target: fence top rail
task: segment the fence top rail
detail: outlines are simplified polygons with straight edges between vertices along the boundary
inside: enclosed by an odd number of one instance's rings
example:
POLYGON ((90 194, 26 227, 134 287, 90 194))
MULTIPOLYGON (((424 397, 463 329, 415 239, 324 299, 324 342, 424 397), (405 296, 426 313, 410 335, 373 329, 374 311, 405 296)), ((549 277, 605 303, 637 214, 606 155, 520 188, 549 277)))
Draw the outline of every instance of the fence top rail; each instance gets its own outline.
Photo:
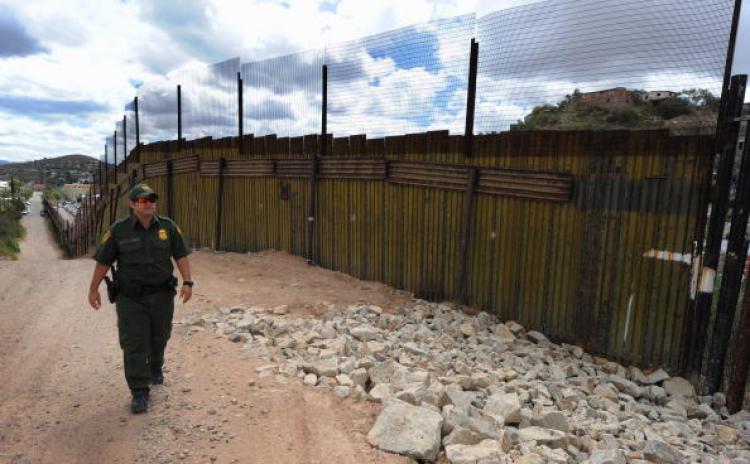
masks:
MULTIPOLYGON (((595 143, 626 143, 630 141, 646 141, 648 148, 667 143, 709 143, 714 140, 714 135, 702 134, 685 135, 672 133, 669 129, 640 129, 636 130, 553 130, 511 131, 473 135, 473 143, 478 147, 494 146, 490 156, 557 156, 559 151, 547 149, 552 145, 569 141, 571 137, 580 140, 583 148, 595 143)), ((339 138, 327 136, 329 147, 325 160, 375 159, 406 153, 446 153, 460 150, 465 137, 461 135, 450 135, 445 131, 426 132, 368 139, 365 134, 339 138)), ((245 140, 244 156, 264 155, 270 159, 288 154, 312 156, 321 136, 317 134, 289 138, 285 137, 279 138, 272 134, 256 138, 249 143, 245 140)), ((239 137, 227 137, 219 139, 205 137, 186 142, 187 151, 183 151, 179 159, 196 155, 195 150, 237 149, 239 137)), ((179 145, 177 140, 156 142, 142 146, 140 152, 152 155, 162 153, 165 159, 177 152, 179 145)), ((484 154, 476 156, 486 158, 488 151, 482 150, 484 154)), ((144 162, 148 165, 163 160, 144 162)))

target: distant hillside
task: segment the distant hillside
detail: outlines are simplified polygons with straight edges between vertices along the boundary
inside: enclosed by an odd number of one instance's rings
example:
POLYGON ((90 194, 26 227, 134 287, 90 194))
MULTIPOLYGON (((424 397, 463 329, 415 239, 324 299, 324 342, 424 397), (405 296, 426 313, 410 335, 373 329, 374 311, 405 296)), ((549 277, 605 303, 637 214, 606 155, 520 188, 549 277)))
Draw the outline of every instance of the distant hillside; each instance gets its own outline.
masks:
POLYGON ((4 160, 0 160, 0 165, 6 164, 10 163, 10 161, 4 160))
POLYGON ((53 158, 47 158, 27 162, 0 164, 0 180, 7 180, 13 177, 25 182, 44 183, 52 185, 62 185, 68 183, 77 183, 81 181, 91 181, 94 173, 98 166, 98 160, 89 156, 80 154, 72 154, 53 158))
POLYGON ((676 92, 649 92, 619 87, 600 91, 581 93, 576 89, 572 95, 568 95, 554 106, 549 104, 535 107, 532 111, 516 124, 512 126, 512 130, 612 130, 666 128, 678 134, 713 133, 715 127, 719 102, 719 98, 706 89, 692 89, 676 92), (654 93, 658 94, 658 99, 652 97, 654 93))
POLYGON ((79 154, 72 154, 54 158, 46 158, 43 160, 54 162, 90 162, 92 161, 97 162, 96 158, 91 157, 87 155, 79 154))

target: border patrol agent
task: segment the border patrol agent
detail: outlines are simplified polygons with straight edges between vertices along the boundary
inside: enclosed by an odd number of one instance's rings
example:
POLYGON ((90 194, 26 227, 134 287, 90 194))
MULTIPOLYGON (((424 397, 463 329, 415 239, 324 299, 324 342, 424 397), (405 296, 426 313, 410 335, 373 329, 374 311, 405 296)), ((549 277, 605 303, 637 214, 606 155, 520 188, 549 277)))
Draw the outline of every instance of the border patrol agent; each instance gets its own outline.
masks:
POLYGON ((132 394, 131 409, 133 413, 145 412, 148 408, 149 384, 163 384, 164 347, 170 337, 177 281, 173 274, 173 257, 183 278, 180 297, 185 304, 191 297, 193 283, 190 276, 190 268, 187 256, 190 252, 180 229, 172 219, 156 214, 157 195, 148 185, 140 183, 133 187, 129 193, 130 215, 116 220, 103 235, 94 257, 96 264, 89 291, 89 304, 97 311, 101 306, 98 288, 113 263, 117 261, 114 286, 119 340, 124 356, 124 369, 127 382, 132 394))

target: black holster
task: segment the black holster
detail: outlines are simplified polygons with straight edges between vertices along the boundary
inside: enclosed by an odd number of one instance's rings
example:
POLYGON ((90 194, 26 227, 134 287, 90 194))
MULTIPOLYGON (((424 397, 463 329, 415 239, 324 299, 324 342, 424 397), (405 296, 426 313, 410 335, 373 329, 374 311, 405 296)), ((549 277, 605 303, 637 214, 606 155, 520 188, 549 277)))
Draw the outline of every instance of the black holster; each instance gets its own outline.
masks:
POLYGON ((109 276, 105 276, 104 278, 107 289, 107 293, 108 299, 111 303, 115 303, 117 295, 119 291, 118 286, 116 280, 109 279, 109 276))

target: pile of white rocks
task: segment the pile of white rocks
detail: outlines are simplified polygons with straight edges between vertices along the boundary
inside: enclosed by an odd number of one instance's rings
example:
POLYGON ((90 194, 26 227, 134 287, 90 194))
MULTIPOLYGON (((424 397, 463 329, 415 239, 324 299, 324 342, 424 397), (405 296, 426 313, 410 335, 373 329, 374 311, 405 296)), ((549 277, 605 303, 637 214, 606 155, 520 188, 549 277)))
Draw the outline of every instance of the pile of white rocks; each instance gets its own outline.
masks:
POLYGON ((699 398, 687 380, 671 376, 661 369, 649 374, 589 355, 578 346, 552 344, 541 332, 527 331, 516 322, 499 323, 491 314, 467 315, 447 305, 415 300, 413 305, 390 314, 371 304, 334 308, 321 318, 290 316, 284 306, 269 308, 236 306, 185 321, 194 330, 212 330, 273 363, 259 370, 260 374, 300 378, 307 386, 330 389, 337 397, 382 402, 383 408, 367 438, 374 447, 427 462, 476 463, 588 463, 592 464, 657 463, 719 463, 750 464, 750 411, 728 416, 723 394, 699 398))

